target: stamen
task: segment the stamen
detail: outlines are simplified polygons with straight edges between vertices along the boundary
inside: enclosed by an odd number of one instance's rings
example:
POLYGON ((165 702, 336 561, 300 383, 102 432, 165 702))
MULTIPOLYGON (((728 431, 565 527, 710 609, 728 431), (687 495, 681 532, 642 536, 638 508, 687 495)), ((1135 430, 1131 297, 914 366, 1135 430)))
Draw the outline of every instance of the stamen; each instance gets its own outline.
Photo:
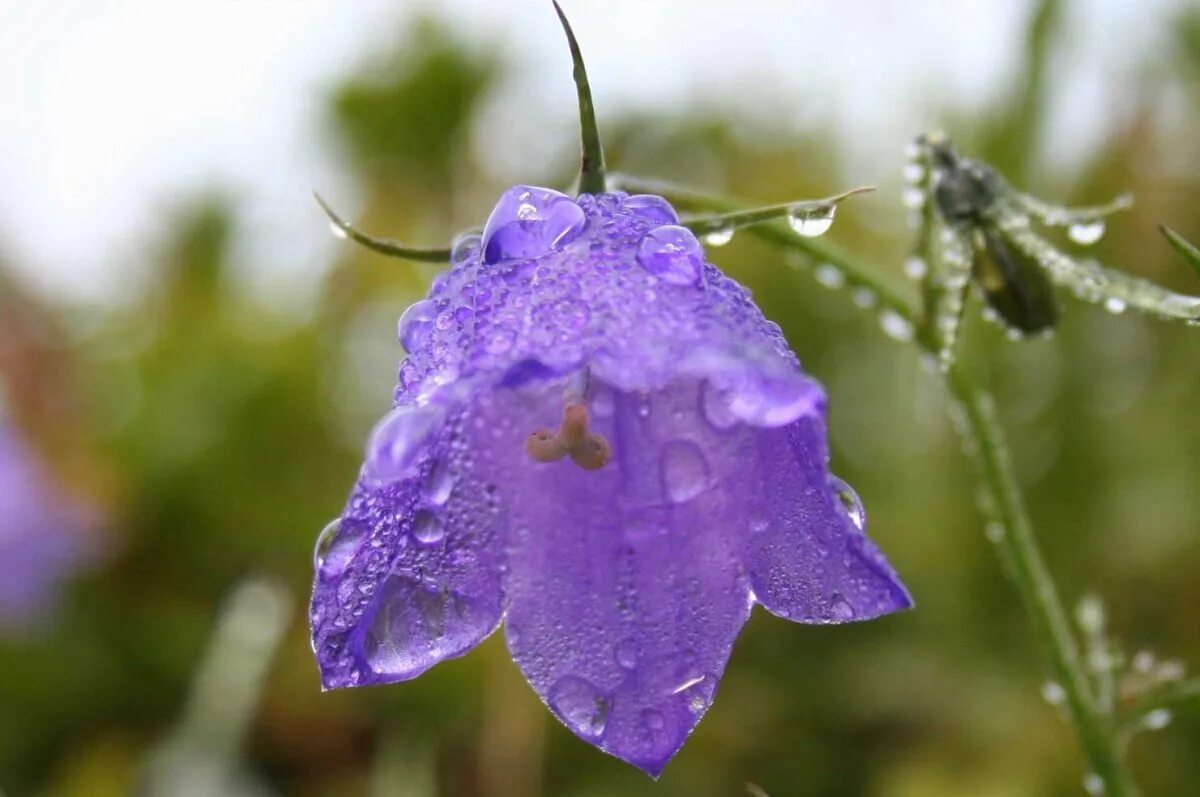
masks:
POLYGON ((526 440, 525 447, 527 454, 537 462, 555 462, 568 455, 577 466, 589 471, 599 470, 611 459, 612 452, 610 444, 602 435, 589 431, 590 414, 584 398, 588 379, 585 373, 572 379, 567 388, 562 421, 557 432, 546 429, 535 430, 526 440))

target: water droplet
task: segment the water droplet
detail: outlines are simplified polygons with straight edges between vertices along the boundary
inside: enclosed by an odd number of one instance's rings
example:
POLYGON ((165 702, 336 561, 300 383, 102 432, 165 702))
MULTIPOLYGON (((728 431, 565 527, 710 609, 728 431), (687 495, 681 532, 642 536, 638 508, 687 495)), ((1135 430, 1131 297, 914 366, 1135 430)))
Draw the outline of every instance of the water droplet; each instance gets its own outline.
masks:
POLYGON ((460 265, 477 254, 480 248, 482 240, 481 236, 473 234, 459 236, 455 239, 452 246, 451 255, 451 262, 456 265, 460 265))
POLYGON ((366 469, 371 478, 378 482, 391 482, 410 476, 417 465, 425 443, 441 423, 444 415, 443 411, 435 405, 403 405, 393 409, 376 425, 371 434, 367 450, 366 469))
POLYGON ((1104 302, 1104 308, 1109 312, 1113 314, 1122 314, 1127 309, 1127 305, 1126 301, 1117 297, 1107 297, 1104 302))
POLYGON ((1090 593, 1083 596, 1076 605, 1075 614, 1076 621, 1080 628, 1085 634, 1093 636, 1103 633, 1106 621, 1105 614, 1105 609, 1102 601, 1098 595, 1090 593))
POLYGON ((857 530, 863 531, 866 524, 866 516, 865 509, 858 495, 850 485, 839 478, 831 475, 829 479, 829 485, 834 492, 840 506, 857 530))
POLYGON ((917 183, 921 181, 925 175, 925 171, 921 163, 911 162, 906 164, 903 170, 903 176, 905 180, 910 183, 917 183))
POLYGON ((620 666, 626 669, 632 669, 637 666, 639 646, 636 640, 632 638, 625 638, 616 645, 614 651, 614 655, 615 659, 620 666))
POLYGON ((1065 703, 1067 695, 1064 688, 1058 683, 1054 681, 1046 681, 1041 688, 1041 693, 1044 700, 1052 706, 1059 706, 1065 703))
POLYGON ((661 731, 665 726, 665 720, 662 714, 658 711, 654 709, 644 709, 641 713, 641 719, 644 726, 649 730, 653 732, 661 731))
POLYGON ((1147 730, 1154 731, 1160 730, 1166 728, 1171 722, 1173 718, 1173 713, 1169 710, 1164 708, 1160 708, 1151 711, 1144 716, 1141 722, 1142 727, 1147 730))
POLYGON ((904 189, 902 193, 902 204, 907 208, 913 210, 919 209, 923 207, 925 203, 925 192, 919 187, 911 186, 904 189))
POLYGON ((623 207, 638 216, 653 222, 665 225, 678 225, 680 220, 677 214, 668 201, 659 196, 647 194, 627 196, 622 203, 623 207))
POLYGON ((985 529, 985 535, 988 540, 993 543, 998 543, 1002 541, 1005 535, 1005 527, 1000 523, 994 521, 986 524, 985 529))
POLYGON ((682 503, 691 499, 707 488, 710 475, 709 465, 703 453, 695 443, 687 440, 674 440, 667 443, 663 450, 660 463, 662 488, 667 497, 673 502, 682 503))
POLYGON ((335 238, 342 239, 348 239, 348 232, 342 226, 335 222, 330 221, 329 227, 332 234, 335 238))
POLYGON ((901 342, 906 342, 912 339, 914 332, 912 324, 894 310, 888 309, 880 313, 879 319, 881 328, 887 336, 901 342))
POLYGON ((865 287, 858 287, 852 293, 851 298, 853 303, 858 307, 864 309, 869 309, 875 306, 878 299, 877 295, 872 289, 865 287))
POLYGON ((920 257, 914 256, 906 259, 904 263, 904 273, 909 279, 918 280, 924 278, 927 272, 927 265, 924 259, 920 257))
POLYGON ((318 536, 314 549, 314 568, 322 579, 334 579, 342 573, 365 536, 360 528, 356 526, 343 527, 340 517, 327 524, 318 536))
POLYGON ((570 197, 550 189, 520 185, 509 189, 503 194, 486 222, 482 237, 485 264, 494 264, 505 260, 535 258, 561 247, 578 237, 586 225, 586 217, 583 210, 570 197))
POLYGON ((1086 792, 1093 797, 1099 797, 1105 794, 1106 789, 1103 780, 1098 774, 1092 773, 1087 773, 1083 780, 1083 786, 1086 792))
POLYGON ((425 298, 409 306, 401 316, 397 326, 398 338, 405 351, 411 353, 419 349, 428 341, 438 315, 435 303, 425 298))
POLYGON ((853 608, 841 593, 835 592, 829 596, 829 612, 834 622, 847 622, 854 619, 856 614, 853 608))
POLYGON ((550 706, 571 730, 586 739, 595 739, 600 737, 604 732, 612 702, 611 696, 583 678, 568 675, 560 678, 551 686, 548 697, 550 706))
POLYGON ((1084 245, 1091 245, 1099 241, 1104 235, 1106 228, 1105 220, 1097 219, 1081 222, 1077 222, 1068 226, 1067 233, 1070 240, 1077 244, 1084 245))
POLYGON ((691 231, 683 227, 669 225, 656 228, 645 235, 639 246, 636 259, 646 271, 665 282, 674 285, 698 285, 702 281, 704 257, 703 248, 691 231))
POLYGON ((730 398, 709 382, 706 382, 701 390, 701 407, 703 416, 711 427, 717 431, 726 431, 737 425, 739 419, 730 407, 730 398))
POLYGON ((448 461, 443 459, 435 462, 427 475, 424 492, 426 502, 432 507, 440 507, 446 504, 452 494, 456 481, 454 473, 448 461))
POLYGON ((836 205, 828 205, 815 208, 800 208, 788 214, 787 221, 792 230, 803 237, 817 237, 822 235, 830 229, 833 223, 836 211, 836 205))
POLYGON ((423 509, 418 511, 413 522, 413 536, 420 542, 426 544, 434 544, 440 542, 445 535, 445 523, 440 515, 428 510, 423 509))
POLYGON ((817 266, 814 272, 815 279, 822 285, 831 289, 838 289, 845 285, 845 276, 843 272, 834 265, 828 263, 824 263, 817 266))
POLYGON ((731 225, 709 231, 703 235, 703 240, 706 245, 717 247, 723 246, 727 244, 732 240, 735 231, 733 226, 731 225))

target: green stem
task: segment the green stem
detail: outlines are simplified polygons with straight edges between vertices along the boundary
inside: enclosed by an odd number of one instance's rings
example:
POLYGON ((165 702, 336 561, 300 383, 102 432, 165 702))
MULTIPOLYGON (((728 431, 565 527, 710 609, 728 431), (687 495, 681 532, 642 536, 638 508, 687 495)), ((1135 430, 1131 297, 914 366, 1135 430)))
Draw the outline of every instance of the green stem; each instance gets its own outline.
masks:
POLYGON ((1160 230, 1170 245, 1200 274, 1200 249, 1199 249, 1166 225, 1160 225, 1160 230))
POLYGON ((567 18, 556 0, 553 4, 567 39, 573 63, 573 78, 576 85, 580 120, 582 157, 579 180, 579 193, 602 194, 606 190, 605 177, 605 163, 588 79, 580 48, 567 18))
POLYGON ((419 262, 427 262, 448 263, 451 258, 451 249, 447 248, 427 249, 412 247, 391 239, 379 238, 360 232, 335 212, 323 199, 320 195, 314 192, 314 198, 329 218, 336 231, 340 230, 346 237, 367 248, 388 256, 419 262))
POLYGON ((682 224, 696 234, 702 236, 709 233, 726 231, 786 218, 802 219, 809 216, 826 214, 831 222, 835 207, 849 197, 874 191, 874 187, 859 187, 821 199, 784 203, 684 220, 682 224))
MULTIPOLYGON (((1038 547, 1008 456, 1002 428, 991 410, 991 400, 960 365, 952 365, 944 374, 949 392, 961 406, 964 416, 962 432, 978 451, 982 478, 994 498, 997 514, 1004 531, 997 544, 1003 558, 1011 563, 1011 573, 1032 626, 1049 660, 1051 675, 1065 691, 1068 720, 1075 732, 1090 771, 1102 780, 1107 797, 1127 797, 1138 792, 1123 760, 1116 730, 1099 710, 1057 589, 1038 547)), ((813 258, 833 264, 846 275, 848 283, 869 287, 880 297, 880 303, 912 323, 919 317, 914 304, 876 275, 879 270, 826 243, 796 235, 775 223, 751 227, 751 233, 769 243, 797 250, 813 258)), ((622 188, 661 194, 683 209, 730 212, 737 209, 737 203, 660 183, 622 179, 622 188)), ((926 355, 937 353, 923 337, 914 340, 926 355)))

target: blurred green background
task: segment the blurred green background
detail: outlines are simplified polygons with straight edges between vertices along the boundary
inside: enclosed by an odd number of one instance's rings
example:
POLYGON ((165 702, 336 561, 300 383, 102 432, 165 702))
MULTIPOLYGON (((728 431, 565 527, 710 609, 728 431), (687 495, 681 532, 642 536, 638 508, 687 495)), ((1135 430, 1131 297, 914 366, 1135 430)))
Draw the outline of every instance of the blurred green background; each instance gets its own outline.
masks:
MULTIPOLYGON (((130 793, 164 771, 157 792, 322 795, 740 795, 753 783, 768 795, 1080 795, 1082 766, 1069 730, 1039 694, 1045 671, 1020 605, 983 530, 971 468, 948 421, 940 384, 922 370, 913 352, 881 336, 876 318, 745 234, 710 256, 750 289, 831 394, 833 469, 857 487, 868 508, 871 532, 917 597, 917 611, 868 624, 830 629, 792 625, 756 610, 736 648, 715 705, 658 783, 575 739, 545 712, 496 639, 408 684, 321 694, 304 619, 315 535, 339 511, 355 476, 366 431, 388 404, 399 356, 394 319, 423 292, 437 269, 387 260, 349 245, 338 247, 305 312, 284 312, 272 297, 246 287, 233 236, 249 224, 228 192, 184 185, 137 247, 153 275, 114 302, 69 301, 23 285, 18 270, 0 262, 0 347, 10 411, 69 490, 89 497, 104 511, 103 556, 68 585, 53 623, 0 639, 0 794, 101 795, 130 793), (214 637, 214 626, 230 606, 226 621, 249 623, 251 641, 269 640, 280 611, 285 619, 277 653, 214 637), (244 739, 221 684, 250 686, 244 739), (257 599, 228 602, 237 585, 259 577, 257 599), (210 764, 230 779, 207 778, 210 764)), ((1045 554, 1068 601, 1097 591, 1126 653, 1147 649, 1200 666, 1200 332, 1070 303, 1054 339, 1013 345, 971 311, 963 355, 994 391, 1045 554)), ((1034 194, 1090 205, 1129 189, 1139 200, 1094 248, 1098 258, 1179 290, 1199 292, 1196 279, 1156 235, 1159 221, 1200 240, 1200 8, 1182 3, 1163 19, 1168 42, 1131 81, 1145 101, 1113 110, 1108 134, 1080 167, 1063 171, 1047 154, 1047 89, 1074 51, 1062 3, 1031 5, 1008 88, 984 115, 942 104, 931 85, 928 120, 1034 194)), ((394 52, 378 52, 322 95, 325 141, 357 188, 362 229, 432 243, 481 222, 502 188, 478 163, 490 152, 475 120, 509 70, 503 50, 466 44, 435 17, 409 18, 394 52)), ((673 179, 757 202, 828 195, 858 178, 832 126, 813 121, 803 133, 709 105, 616 115, 599 108, 610 164, 625 173, 673 179)), ((830 236, 900 279, 907 238, 899 195, 903 139, 877 143, 895 155, 895 173, 871 177, 883 190, 843 207, 830 236)), ((1200 794, 1200 710, 1185 707, 1166 730, 1137 738, 1130 755, 1148 795, 1200 794)), ((573 174, 557 154, 522 182, 565 186, 573 174)), ((622 47, 577 27, 585 51, 622 47)), ((573 131, 555 129, 555 153, 574 144, 573 131)), ((560 102, 574 102, 564 70, 560 102)), ((315 208, 303 222, 325 224, 315 208)))

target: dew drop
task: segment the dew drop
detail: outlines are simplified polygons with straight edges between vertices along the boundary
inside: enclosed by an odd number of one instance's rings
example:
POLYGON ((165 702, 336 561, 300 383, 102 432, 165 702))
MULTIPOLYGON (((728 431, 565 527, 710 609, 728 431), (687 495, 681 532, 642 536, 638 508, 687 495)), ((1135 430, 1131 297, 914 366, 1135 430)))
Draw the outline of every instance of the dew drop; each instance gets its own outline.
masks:
POLYGON ((1099 797, 1105 794, 1106 789, 1102 778, 1097 773, 1087 773, 1083 780, 1083 786, 1086 792, 1093 797, 1099 797))
POLYGON ((1049 704, 1053 706, 1060 706, 1064 704, 1067 696, 1064 688, 1058 683, 1054 681, 1046 681, 1041 688, 1041 693, 1044 700, 1049 704))
POLYGON ((903 176, 905 180, 910 183, 918 183, 925 177, 925 171, 923 167, 920 163, 911 162, 906 164, 903 170, 903 176))
POLYGON ((420 543, 432 545, 439 542, 445 537, 445 522, 440 515, 428 510, 423 509, 418 511, 413 523, 413 535, 420 543))
POLYGON ((1106 225, 1103 219, 1096 219, 1087 221, 1074 223, 1068 226, 1067 235, 1074 243, 1087 246, 1094 244, 1102 238, 1106 229, 1106 225))
POLYGON ((348 238, 348 234, 347 230, 337 223, 332 221, 330 221, 329 227, 332 234, 336 238, 344 240, 348 238))
POLYGON ((817 266, 814 272, 814 276, 818 283, 830 289, 837 289, 843 287, 846 281, 844 273, 834 265, 828 263, 824 263, 817 266))
POLYGON ((435 303, 427 298, 410 305, 401 316, 397 326, 398 338, 405 351, 411 353, 422 347, 429 339, 438 315, 435 303))
POLYGON ((560 678, 551 686, 548 697, 550 706, 571 730, 586 739, 596 739, 603 735, 612 704, 612 697, 581 677, 568 675, 560 678))
POLYGON ((849 484, 837 477, 829 476, 829 486, 834 492, 839 505, 856 529, 863 531, 866 524, 866 516, 865 509, 859 496, 849 484))
POLYGON ((640 714, 642 722, 647 729, 653 732, 661 731, 665 726, 665 720, 662 714, 658 711, 654 709, 644 709, 640 714))
POLYGON ((566 195, 550 189, 520 185, 509 189, 503 194, 486 222, 482 237, 485 264, 492 264, 507 260, 535 258, 561 247, 578 237, 586 225, 586 217, 582 208, 566 195))
POLYGON ((367 450, 366 471, 377 482, 391 482, 410 476, 415 469, 424 445, 443 420, 443 411, 435 405, 403 405, 393 409, 376 425, 371 434, 367 450))
POLYGON ((314 549, 314 568, 322 579, 334 579, 342 573, 365 536, 360 528, 356 526, 343 527, 339 517, 327 524, 319 534, 314 549))
POLYGON ((647 272, 666 283, 681 286, 698 285, 702 281, 704 257, 703 249, 693 233, 685 227, 670 225, 656 228, 645 235, 638 247, 637 260, 647 272))
POLYGON ((904 273, 909 279, 918 280, 924 278, 927 272, 927 265, 924 259, 914 256, 906 259, 904 263, 904 273))
POLYGON ((887 336, 901 342, 906 342, 912 339, 914 332, 912 324, 894 310, 888 309, 880 313, 879 319, 881 328, 887 336))
POLYGON ((731 225, 711 230, 703 235, 703 240, 706 245, 717 247, 723 246, 729 243, 733 239, 735 228, 731 225))
POLYGON ((693 498, 707 488, 710 476, 709 464, 703 453, 695 443, 687 440, 672 440, 665 445, 661 457, 660 464, 662 488, 667 497, 674 503, 683 503, 693 498))
POLYGON ((626 669, 632 669, 636 667, 638 660, 639 644, 632 638, 625 638, 616 645, 614 651, 614 658, 620 666, 626 669))
POLYGON ((1172 712, 1168 709, 1160 708, 1151 711, 1144 716, 1141 722, 1143 728, 1150 731, 1155 731, 1163 729, 1169 725, 1173 718, 1172 712))
POLYGON ((851 298, 853 303, 858 307, 864 309, 869 309, 874 307, 878 300, 877 294, 872 289, 865 287, 858 287, 852 293, 851 298))
POLYGON ((1107 297, 1104 302, 1104 307, 1108 312, 1118 315, 1124 313, 1127 308, 1127 304, 1125 300, 1117 297, 1107 297))
POLYGON ((731 410, 729 398, 710 382, 706 382, 701 391, 701 408, 703 416, 709 425, 716 431, 726 431, 736 426, 739 420, 736 414, 731 410))
POLYGON ((911 186, 904 189, 902 193, 902 204, 907 208, 911 210, 921 209, 925 203, 925 193, 920 187, 911 186))
POLYGON ((847 622, 854 619, 856 614, 853 608, 841 593, 835 592, 829 596, 829 611, 832 618, 835 622, 847 622))
POLYGON ((792 230, 803 237, 819 237, 828 231, 832 226, 836 211, 836 205, 826 205, 816 208, 799 208, 788 214, 787 221, 792 230))
POLYGON ((678 215, 667 200, 659 196, 647 194, 627 196, 622 203, 623 207, 639 217, 664 225, 679 225, 678 215))
POLYGON ((458 237, 453 243, 451 253, 451 262, 457 265, 462 264, 477 254, 481 245, 481 236, 472 234, 458 237))

